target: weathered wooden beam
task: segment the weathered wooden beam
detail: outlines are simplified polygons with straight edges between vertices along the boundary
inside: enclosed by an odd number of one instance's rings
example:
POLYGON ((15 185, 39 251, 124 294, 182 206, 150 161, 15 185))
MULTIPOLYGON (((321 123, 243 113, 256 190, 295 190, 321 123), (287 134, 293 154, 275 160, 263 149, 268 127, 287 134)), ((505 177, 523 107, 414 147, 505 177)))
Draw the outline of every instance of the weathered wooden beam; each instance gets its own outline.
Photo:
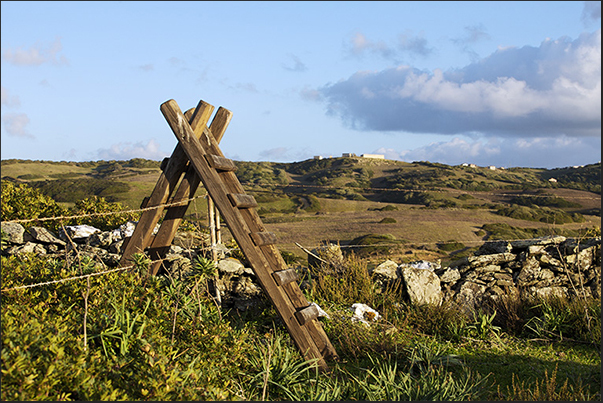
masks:
POLYGON ((226 171, 235 171, 237 168, 232 160, 221 156, 210 154, 206 154, 205 157, 211 167, 217 170, 226 171))
POLYGON ((295 316, 301 326, 303 326, 307 323, 318 318, 319 312, 316 306, 314 305, 310 305, 310 306, 295 312, 295 316))
POLYGON ((271 245, 276 243, 276 237, 274 233, 270 232, 252 232, 250 235, 256 246, 260 246, 271 245))
MULTIPOLYGON (((163 214, 164 209, 162 206, 176 189, 176 187, 186 170, 189 163, 189 159, 181 145, 177 144, 172 154, 163 170, 145 207, 158 207, 156 208, 143 211, 132 235, 131 240, 126 246, 119 263, 119 266, 123 267, 131 264, 131 256, 135 253, 142 253, 151 243, 151 237, 153 229, 160 219, 163 214)), ((187 111, 183 118, 191 122, 191 131, 193 136, 199 136, 213 112, 214 106, 201 101, 196 109, 187 111)))
POLYGON ((253 208, 258 206, 257 202, 253 196, 247 194, 237 193, 229 193, 228 196, 233 206, 239 208, 253 208))
POLYGON ((273 272, 272 274, 276 281, 279 286, 282 286, 298 280, 299 276, 297 272, 293 267, 289 269, 283 270, 273 272))
MULTIPOLYGON (((155 262, 151 263, 150 271, 153 275, 157 274, 161 267, 160 259, 163 259, 167 254, 180 224, 190 204, 190 200, 193 197, 201 181, 194 167, 189 164, 186 172, 173 198, 174 201, 185 200, 189 200, 189 202, 185 205, 167 207, 164 219, 154 240, 149 249, 150 256, 155 262)), ((208 129, 204 127, 203 130, 209 130, 214 136, 215 141, 219 142, 223 136, 232 118, 232 112, 222 107, 219 107, 208 129)), ((198 124, 204 120, 203 100, 197 107, 192 118, 192 122, 198 122, 198 124)), ((196 134, 202 129, 198 126, 193 128, 196 134)))
POLYGON ((191 163, 199 175, 206 189, 220 211, 232 234, 249 261, 263 289, 269 296, 298 348, 307 359, 316 358, 320 368, 327 368, 326 362, 308 329, 300 325, 295 316, 296 309, 282 287, 278 286, 271 274, 272 270, 270 264, 248 235, 252 232, 264 232, 262 231, 250 231, 244 215, 246 211, 256 211, 252 209, 245 209, 233 208, 232 200, 229 196, 233 193, 228 191, 230 178, 227 174, 232 174, 235 182, 240 185, 233 172, 223 172, 219 174, 216 170, 210 167, 203 155, 208 154, 222 155, 209 129, 205 131, 203 136, 196 138, 174 99, 162 104, 160 108, 169 125, 187 154, 191 163))

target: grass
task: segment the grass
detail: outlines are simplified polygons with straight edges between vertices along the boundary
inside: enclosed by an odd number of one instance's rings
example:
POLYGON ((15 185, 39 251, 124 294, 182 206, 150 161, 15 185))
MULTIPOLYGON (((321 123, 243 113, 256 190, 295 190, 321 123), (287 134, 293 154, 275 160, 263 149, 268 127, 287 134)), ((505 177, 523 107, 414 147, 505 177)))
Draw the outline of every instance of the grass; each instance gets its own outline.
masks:
MULTIPOLYGON (((181 278, 144 276, 145 259, 139 259, 139 271, 107 274, 99 277, 22 290, 2 292, 2 400, 428 400, 600 400, 600 300, 517 299, 467 316, 452 304, 416 306, 404 302, 397 283, 382 292, 374 288, 366 260, 350 254, 340 267, 320 266, 310 270, 309 287, 304 290, 308 300, 317 302, 330 316, 320 319, 341 360, 329 363, 332 371, 320 374, 312 363, 304 361, 288 336, 273 306, 266 300, 250 312, 221 311, 210 298, 205 279, 214 274, 208 262, 200 259, 189 277, 181 278), (379 311, 381 318, 369 325, 351 321, 350 304, 361 302, 379 311), (543 337, 526 324, 536 317, 561 329, 565 329, 563 338, 543 337), (588 310, 591 322, 579 318, 588 310)), ((2 259, 2 283, 5 288, 102 270, 93 259, 72 260, 70 264, 57 259, 27 255, 2 259)))

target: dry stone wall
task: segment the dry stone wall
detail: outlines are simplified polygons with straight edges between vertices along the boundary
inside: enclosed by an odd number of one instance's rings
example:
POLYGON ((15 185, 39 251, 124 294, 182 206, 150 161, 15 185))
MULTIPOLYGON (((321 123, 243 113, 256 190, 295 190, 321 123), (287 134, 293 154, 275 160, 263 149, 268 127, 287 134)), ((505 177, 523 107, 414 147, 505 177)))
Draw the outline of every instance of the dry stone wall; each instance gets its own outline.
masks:
MULTIPOLYGON (((557 295, 570 297, 585 296, 601 297, 601 237, 582 240, 557 236, 533 239, 510 241, 485 242, 473 256, 463 258, 444 267, 438 262, 419 261, 399 264, 388 259, 370 271, 378 291, 394 284, 402 285, 406 300, 416 304, 441 304, 448 301, 470 310, 503 296, 524 293, 538 296, 557 295)), ((2 255, 11 255, 26 252, 62 258, 72 256, 76 253, 85 254, 98 261, 100 266, 116 267, 121 256, 124 239, 132 234, 134 223, 127 223, 112 231, 102 231, 90 226, 66 227, 64 232, 56 234, 41 227, 31 227, 27 230, 19 224, 2 222, 2 231, 7 235, 3 242, 2 255)), ((241 310, 246 310, 265 299, 253 272, 236 259, 228 258, 222 252, 222 259, 217 263, 218 275, 212 284, 213 290, 223 305, 241 310)), ((186 248, 186 242, 174 242, 164 262, 170 275, 183 276, 190 270, 191 262, 201 251, 186 248)), ((344 275, 346 263, 338 246, 331 245, 322 251, 314 249, 313 253, 324 261, 332 261, 334 267, 344 275)), ((313 256, 309 255, 309 265, 321 264, 313 256)), ((300 266, 299 271, 308 270, 300 266)))

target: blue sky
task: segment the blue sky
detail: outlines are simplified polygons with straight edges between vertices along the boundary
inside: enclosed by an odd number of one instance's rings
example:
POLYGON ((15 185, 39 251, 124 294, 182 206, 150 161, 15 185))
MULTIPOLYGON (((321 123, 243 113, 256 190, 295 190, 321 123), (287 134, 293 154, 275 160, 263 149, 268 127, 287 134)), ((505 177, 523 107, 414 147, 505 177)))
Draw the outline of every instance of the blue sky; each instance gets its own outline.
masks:
POLYGON ((159 110, 161 103, 173 98, 184 112, 202 100, 231 110, 234 115, 220 146, 227 157, 237 160, 291 162, 321 156, 339 156, 343 153, 380 153, 397 160, 438 162, 453 165, 469 162, 482 166, 554 168, 600 162, 601 153, 601 2, 560 1, 556 2, 184 2, 51 2, 1 1, 1 79, 2 91, 1 158, 78 161, 144 158, 160 160, 172 153, 177 141, 159 110))

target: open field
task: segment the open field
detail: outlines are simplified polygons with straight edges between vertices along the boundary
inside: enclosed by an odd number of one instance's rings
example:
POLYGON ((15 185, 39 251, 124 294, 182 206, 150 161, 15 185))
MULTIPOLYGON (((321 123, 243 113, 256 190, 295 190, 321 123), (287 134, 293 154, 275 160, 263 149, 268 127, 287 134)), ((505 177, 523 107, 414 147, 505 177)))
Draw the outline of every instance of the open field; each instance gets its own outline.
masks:
MULTIPOLYGON (((331 158, 320 160, 308 160, 294 163, 246 162, 235 161, 238 168, 236 174, 246 191, 257 199, 261 216, 267 229, 277 234, 278 248, 301 257, 306 255, 294 243, 313 248, 328 240, 345 246, 356 238, 368 234, 390 234, 402 244, 392 252, 395 259, 435 259, 448 256, 437 245, 446 242, 458 242, 466 248, 478 247, 490 235, 481 229, 485 224, 502 223, 516 228, 543 229, 552 235, 561 230, 600 227, 600 163, 578 168, 546 169, 513 168, 493 170, 477 167, 455 167, 425 162, 408 163, 399 161, 356 158, 331 158), (500 209, 515 207, 542 213, 542 207, 516 205, 518 197, 524 200, 548 200, 554 210, 565 215, 578 213, 582 217, 577 221, 567 220, 561 225, 553 218, 542 216, 536 221, 501 215, 500 209)), ((2 178, 34 186, 69 208, 88 191, 122 205, 124 209, 139 209, 143 198, 150 195, 161 172, 158 161, 135 159, 128 161, 102 161, 78 163, 19 160, 2 160, 2 178), (81 189, 69 200, 69 194, 77 188, 81 189)), ((201 186, 187 212, 187 218, 203 224, 207 222, 206 190, 201 186)), ((223 239, 229 240, 228 228, 224 224, 223 239)))

